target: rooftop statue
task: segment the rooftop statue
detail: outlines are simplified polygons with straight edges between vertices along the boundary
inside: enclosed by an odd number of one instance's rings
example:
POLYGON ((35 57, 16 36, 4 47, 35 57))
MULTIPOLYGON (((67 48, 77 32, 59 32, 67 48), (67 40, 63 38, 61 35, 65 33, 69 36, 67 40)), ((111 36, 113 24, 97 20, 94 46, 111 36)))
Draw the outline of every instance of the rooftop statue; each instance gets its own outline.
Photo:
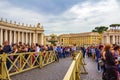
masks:
POLYGON ((37 28, 40 28, 40 23, 38 23, 37 26, 37 28))

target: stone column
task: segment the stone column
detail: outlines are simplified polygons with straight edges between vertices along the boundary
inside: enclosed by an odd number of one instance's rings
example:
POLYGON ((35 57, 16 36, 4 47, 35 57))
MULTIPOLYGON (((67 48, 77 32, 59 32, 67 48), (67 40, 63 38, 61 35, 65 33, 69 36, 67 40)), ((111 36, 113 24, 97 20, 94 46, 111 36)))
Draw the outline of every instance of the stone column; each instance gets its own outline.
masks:
POLYGON ((40 43, 38 41, 38 33, 36 33, 36 38, 35 36, 36 40, 36 43, 40 43))
POLYGON ((16 43, 16 31, 14 31, 14 43, 16 43))
POLYGON ((32 42, 31 41, 32 36, 31 38, 31 31, 29 34, 30 39, 29 42, 30 40, 29 44, 31 45, 32 42))
POLYGON ((119 44, 119 36, 117 36, 117 44, 119 44))
POLYGON ((115 34, 115 36, 115 45, 117 43, 116 41, 117 39, 115 34))
POLYGON ((109 43, 109 36, 106 36, 106 43, 109 43))
POLYGON ((33 43, 36 43, 36 36, 34 32, 33 35, 33 43))
POLYGON ((118 36, 116 36, 116 44, 118 44, 118 36))
POLYGON ((3 42, 3 29, 0 29, 0 43, 2 46, 3 42))
POLYGON ((12 31, 10 29, 9 38, 9 42, 11 45, 12 41, 12 31))
POLYGON ((20 32, 18 30, 18 44, 20 41, 20 32))
POLYGON ((5 29, 5 33, 4 38, 5 36, 5 41, 8 40, 8 30, 5 29))
POLYGON ((22 43, 26 42, 24 40, 24 32, 22 32, 22 43))
POLYGON ((113 35, 113 41, 112 41, 114 45, 115 43, 115 35, 113 35))
POLYGON ((27 45, 28 41, 28 33, 26 31, 26 41, 25 41, 27 45))
POLYGON ((41 35, 40 40, 41 38, 40 42, 41 40, 40 44, 43 45, 44 45, 44 36, 42 32, 41 35))

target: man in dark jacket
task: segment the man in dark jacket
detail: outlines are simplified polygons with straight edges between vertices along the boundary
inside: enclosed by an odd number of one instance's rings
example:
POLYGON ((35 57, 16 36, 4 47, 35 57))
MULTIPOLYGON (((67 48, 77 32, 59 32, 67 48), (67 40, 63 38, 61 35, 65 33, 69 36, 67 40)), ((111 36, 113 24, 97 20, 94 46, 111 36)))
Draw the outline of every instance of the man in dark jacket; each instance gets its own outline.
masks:
POLYGON ((3 50, 6 54, 8 54, 12 52, 12 49, 7 40, 6 42, 5 40, 3 50))
MULTIPOLYGON (((6 54, 10 54, 12 51, 12 49, 7 40, 6 42, 5 40, 3 50, 6 54)), ((9 69, 11 65, 10 61, 7 60, 6 64, 7 62, 7 68, 9 69)))

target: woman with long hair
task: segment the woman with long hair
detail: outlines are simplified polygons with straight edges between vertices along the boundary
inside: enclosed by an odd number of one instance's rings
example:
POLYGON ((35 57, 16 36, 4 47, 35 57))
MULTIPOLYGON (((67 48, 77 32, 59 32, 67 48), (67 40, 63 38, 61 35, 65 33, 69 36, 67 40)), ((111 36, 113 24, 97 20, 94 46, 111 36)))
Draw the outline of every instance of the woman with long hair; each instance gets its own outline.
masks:
POLYGON ((114 50, 112 45, 110 44, 106 44, 104 50, 103 54, 103 58, 105 61, 105 70, 103 74, 103 80, 118 80, 117 77, 117 69, 114 55, 114 50))

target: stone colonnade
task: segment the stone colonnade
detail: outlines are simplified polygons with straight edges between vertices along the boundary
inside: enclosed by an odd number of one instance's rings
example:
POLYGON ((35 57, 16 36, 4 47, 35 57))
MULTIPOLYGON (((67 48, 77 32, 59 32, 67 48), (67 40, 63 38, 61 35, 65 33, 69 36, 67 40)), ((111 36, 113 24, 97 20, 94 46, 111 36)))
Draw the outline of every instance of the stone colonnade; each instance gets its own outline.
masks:
POLYGON ((21 42, 26 44, 30 43, 28 44, 34 43, 38 43, 42 45, 43 45, 44 41, 43 43, 43 36, 44 38, 43 33, 44 32, 43 28, 40 27, 40 23, 37 23, 39 24, 35 27, 19 25, 8 23, 1 21, 0 22, 0 44, 2 45, 4 41, 7 41, 5 40, 9 41, 10 44, 15 43, 21 42))
POLYGON ((103 38, 103 42, 104 44, 108 43, 113 44, 120 44, 120 35, 119 35, 113 34, 115 35, 104 35, 103 38))

